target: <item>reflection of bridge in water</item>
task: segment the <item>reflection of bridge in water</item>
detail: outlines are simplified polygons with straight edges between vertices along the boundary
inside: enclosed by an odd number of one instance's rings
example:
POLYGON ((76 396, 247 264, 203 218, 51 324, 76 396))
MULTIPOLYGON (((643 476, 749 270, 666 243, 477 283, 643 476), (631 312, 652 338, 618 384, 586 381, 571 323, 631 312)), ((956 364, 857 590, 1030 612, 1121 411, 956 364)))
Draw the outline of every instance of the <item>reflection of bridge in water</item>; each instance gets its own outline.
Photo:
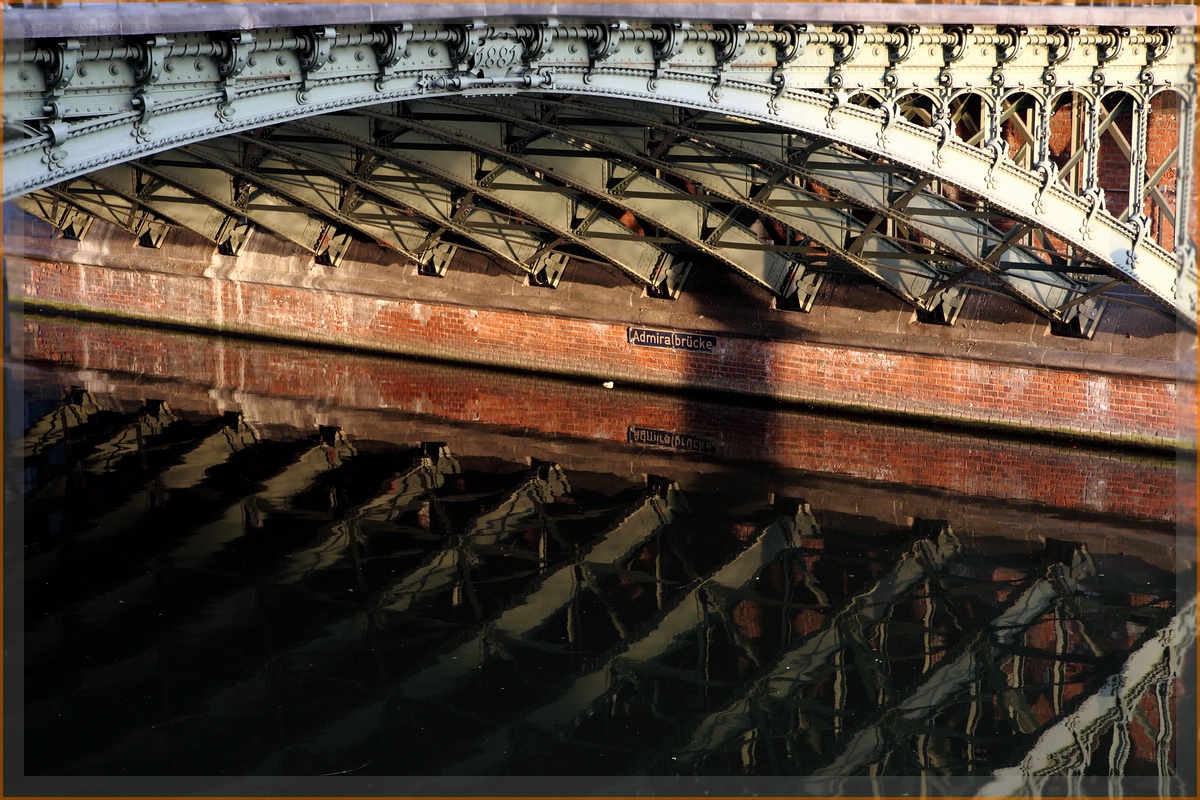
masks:
POLYGON ((585 3, 207 5, 122 3, 92 17, 53 7, 7 9, 4 75, 6 246, 21 254, 20 297, 44 309, 85 310, 119 317, 648 385, 720 391, 834 408, 1169 447, 1193 437, 1174 423, 1194 405, 1194 380, 1176 386, 1176 332, 1196 328, 1195 249, 1191 237, 1196 105, 1194 9, 977 5, 779 4, 756 7, 753 20, 740 5, 608 7, 585 3))
POLYGON ((1170 526, 1108 515, 1109 537, 1074 543, 1061 539, 1066 509, 1035 509, 1032 540, 1010 538, 1002 501, 952 495, 942 521, 872 516, 871 493, 897 491, 858 480, 800 501, 821 476, 793 473, 745 478, 719 462, 615 453, 584 442, 549 460, 545 441, 475 431, 492 449, 471 450, 469 428, 456 445, 389 436, 386 422, 352 431, 326 425, 306 434, 288 416, 198 413, 167 385, 157 403, 115 373, 72 373, 97 388, 61 391, 54 373, 30 373, 41 411, 26 424, 27 525, 26 728, 29 771, 70 774, 173 773, 307 774, 352 771, 370 774, 992 775, 1003 792, 1044 775, 1153 775, 1174 786, 1174 685, 1194 641, 1195 603, 1177 609, 1171 560, 1133 558, 1132 540, 1170 541, 1170 526))

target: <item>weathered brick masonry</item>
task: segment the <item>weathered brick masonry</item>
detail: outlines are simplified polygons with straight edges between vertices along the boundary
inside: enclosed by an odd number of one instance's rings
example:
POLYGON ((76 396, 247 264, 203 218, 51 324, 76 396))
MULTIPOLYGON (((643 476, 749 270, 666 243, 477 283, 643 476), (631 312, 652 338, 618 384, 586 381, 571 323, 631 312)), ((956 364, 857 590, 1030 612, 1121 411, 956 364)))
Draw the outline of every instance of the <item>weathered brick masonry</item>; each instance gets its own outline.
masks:
POLYGON ((30 259, 27 263, 24 291, 27 300, 41 305, 79 307, 131 318, 213 327, 222 330, 618 381, 678 388, 693 387, 764 396, 828 407, 897 413, 934 420, 1167 444, 1175 438, 1177 388, 1174 380, 996 363, 882 350, 766 339, 721 332, 712 353, 634 346, 627 341, 627 324, 530 313, 246 281, 30 259))
POLYGON ((987 440, 978 436, 938 432, 772 408, 744 408, 692 398, 633 390, 608 390, 596 385, 351 354, 337 356, 261 343, 212 340, 187 335, 112 326, 82 328, 75 323, 50 320, 26 320, 24 347, 29 358, 75 365, 85 369, 136 376, 137 391, 212 415, 239 409, 257 424, 282 421, 278 406, 264 407, 252 398, 294 398, 310 411, 291 420, 295 425, 336 424, 351 436, 403 440, 413 432, 390 430, 385 420, 364 420, 361 411, 378 409, 558 436, 618 443, 624 449, 641 450, 628 442, 630 427, 679 433, 710 444, 712 459, 770 462, 784 468, 949 491, 967 495, 1163 520, 1175 519, 1175 468, 1170 459, 1108 455, 1069 447, 987 440), (184 376, 184 382, 160 386, 152 381, 184 376))

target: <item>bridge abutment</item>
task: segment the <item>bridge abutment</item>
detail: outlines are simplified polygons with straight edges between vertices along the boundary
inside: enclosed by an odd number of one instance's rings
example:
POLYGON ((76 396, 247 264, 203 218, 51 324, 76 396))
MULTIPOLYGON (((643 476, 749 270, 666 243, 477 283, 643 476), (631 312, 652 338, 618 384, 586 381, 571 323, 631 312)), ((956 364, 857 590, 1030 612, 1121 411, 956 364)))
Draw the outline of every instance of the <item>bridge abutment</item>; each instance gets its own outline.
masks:
POLYGON ((138 246, 125 232, 97 221, 81 241, 63 239, 39 221, 27 220, 23 240, 9 243, 9 251, 25 253, 20 282, 10 280, 10 290, 32 308, 100 314, 138 322, 182 326, 350 349, 480 364, 633 385, 749 396, 841 412, 877 414, 959 426, 1166 447, 1179 444, 1178 411, 1195 398, 1192 383, 1177 383, 1175 323, 1163 314, 1114 303, 1091 340, 1054 337, 1044 317, 1013 318, 1012 305, 978 292, 952 328, 919 322, 911 308, 850 278, 827 280, 812 314, 777 310, 770 295, 719 271, 690 277, 690 291, 676 300, 654 298, 605 267, 576 260, 568 265, 570 280, 556 289, 541 287, 478 254, 462 251, 444 278, 428 276, 398 256, 393 263, 379 263, 377 252, 351 249, 338 267, 320 266, 310 255, 264 234, 256 235, 239 257, 216 254, 210 244, 177 236, 157 250, 138 246))

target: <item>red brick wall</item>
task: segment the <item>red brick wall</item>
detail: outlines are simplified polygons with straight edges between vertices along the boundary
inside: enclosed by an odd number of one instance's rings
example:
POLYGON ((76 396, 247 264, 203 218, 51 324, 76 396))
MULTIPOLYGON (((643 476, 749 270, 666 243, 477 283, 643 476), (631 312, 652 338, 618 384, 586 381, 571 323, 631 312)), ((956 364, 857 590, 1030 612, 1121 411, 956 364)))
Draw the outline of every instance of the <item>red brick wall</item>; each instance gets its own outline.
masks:
POLYGON ((101 267, 30 262, 24 288, 27 301, 72 306, 165 322, 207 325, 219 329, 377 350, 612 380, 622 383, 723 390, 833 408, 861 409, 926 419, 1161 444, 1173 443, 1177 430, 1175 382, 1032 367, 1019 367, 910 354, 723 335, 711 354, 628 345, 626 325, 314 290, 101 267))
MULTIPOLYGON (((206 396, 233 397, 226 390, 266 397, 313 398, 325 409, 381 409, 569 437, 625 443, 630 425, 689 434, 711 441, 719 459, 765 461, 787 468, 1070 508, 1165 520, 1175 518, 1175 469, 1165 460, 1115 457, 1075 448, 988 440, 981 437, 851 420, 776 408, 743 408, 668 394, 603 389, 599 384, 556 381, 518 373, 488 372, 360 355, 328 353, 255 342, 231 342, 124 327, 83 327, 70 323, 32 319, 25 324, 25 350, 28 357, 137 376, 154 396, 171 402, 175 387, 149 383, 157 378, 183 379, 202 387, 206 396)), ((373 437, 380 432, 348 427, 349 436, 373 437)), ((335 410, 328 422, 341 425, 335 410)))

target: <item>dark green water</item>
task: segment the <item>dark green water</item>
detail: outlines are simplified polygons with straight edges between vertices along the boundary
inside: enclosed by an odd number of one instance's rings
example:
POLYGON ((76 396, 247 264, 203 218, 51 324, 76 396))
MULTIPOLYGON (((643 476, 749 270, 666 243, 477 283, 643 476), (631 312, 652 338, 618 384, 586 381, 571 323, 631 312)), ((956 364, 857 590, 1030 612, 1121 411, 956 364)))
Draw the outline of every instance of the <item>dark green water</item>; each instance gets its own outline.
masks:
MULTIPOLYGON (((20 419, 10 419, 10 464, 17 464, 23 510, 22 656, 24 766, 29 775, 987 776, 1016 764, 1088 712, 1086 701, 1129 666, 1130 654, 1170 627, 1177 610, 1176 573, 1153 549, 1172 546, 1174 523, 996 500, 867 481, 833 478, 840 456, 831 448, 829 474, 535 435, 514 427, 371 409, 370 424, 330 427, 261 401, 248 412, 226 391, 224 412, 188 409, 195 376, 142 384, 136 375, 61 364, 13 362, 7 375, 20 392, 20 419)), ((1176 770, 1173 667, 1163 656, 1117 718, 1059 767, 1061 773, 1172 776, 1176 770)), ((277 347, 278 369, 303 352, 277 347)))

